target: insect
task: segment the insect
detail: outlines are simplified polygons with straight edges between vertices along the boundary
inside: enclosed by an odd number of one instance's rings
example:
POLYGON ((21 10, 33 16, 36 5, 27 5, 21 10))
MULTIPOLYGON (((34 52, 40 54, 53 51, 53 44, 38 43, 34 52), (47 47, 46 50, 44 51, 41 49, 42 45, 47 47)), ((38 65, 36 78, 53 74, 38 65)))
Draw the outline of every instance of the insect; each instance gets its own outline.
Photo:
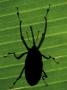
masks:
POLYGON ((44 80, 46 80, 44 79, 48 77, 46 73, 43 68, 42 56, 43 57, 46 59, 50 59, 51 58, 56 62, 54 57, 49 56, 47 57, 40 52, 39 50, 45 38, 46 33, 47 29, 47 16, 50 9, 50 4, 48 9, 47 7, 45 18, 44 16, 45 21, 45 25, 44 32, 42 34, 41 39, 37 47, 36 45, 33 32, 32 26, 30 26, 30 28, 32 36, 33 45, 30 49, 28 46, 23 36, 22 28, 21 27, 22 21, 20 19, 18 8, 17 9, 17 14, 19 22, 20 30, 20 34, 22 42, 26 48, 27 50, 28 51, 21 54, 22 55, 17 56, 15 52, 11 53, 7 53, 9 54, 13 54, 16 59, 20 59, 22 57, 26 54, 27 54, 24 67, 23 66, 22 70, 20 74, 14 82, 13 83, 13 84, 12 88, 21 77, 24 71, 25 71, 25 76, 27 81, 29 85, 33 86, 37 84, 41 78, 44 80))

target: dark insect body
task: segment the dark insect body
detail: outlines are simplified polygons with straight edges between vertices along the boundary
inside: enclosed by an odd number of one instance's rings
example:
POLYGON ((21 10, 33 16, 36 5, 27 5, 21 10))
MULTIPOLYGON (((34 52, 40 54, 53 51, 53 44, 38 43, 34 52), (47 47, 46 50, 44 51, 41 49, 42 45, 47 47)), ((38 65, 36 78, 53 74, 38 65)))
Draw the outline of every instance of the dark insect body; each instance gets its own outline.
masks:
MULTIPOLYGON (((23 68, 20 74, 17 78, 13 83, 13 86, 9 88, 13 88, 13 87, 16 83, 21 77, 25 69, 25 76, 27 81, 29 85, 33 86, 37 84, 41 78, 42 78, 44 81, 46 77, 47 79, 47 75, 43 69, 43 65, 42 58, 43 57, 46 59, 50 59, 51 58, 57 63, 59 63, 54 60, 56 59, 50 56, 48 57, 44 56, 46 55, 41 54, 41 51, 40 53, 39 49, 41 46, 45 38, 45 36, 47 28, 47 16, 50 9, 50 4, 48 9, 47 7, 46 17, 45 15, 44 19, 45 17, 45 26, 44 31, 42 35, 41 39, 38 46, 36 46, 36 45, 33 32, 32 26, 30 26, 30 28, 32 36, 33 45, 30 49, 28 46, 26 43, 26 42, 23 36, 22 31, 21 25, 22 21, 20 20, 18 8, 17 9, 17 14, 19 21, 20 29, 20 33, 21 39, 27 50, 28 51, 23 53, 19 56, 17 56, 14 51, 14 53, 10 53, 9 51, 8 55, 11 54, 13 54, 16 59, 20 59, 22 57, 26 54, 27 54, 24 67, 23 68)), ((8 56, 3 56, 6 57, 8 56)))
POLYGON ((31 86, 37 84, 41 77, 43 65, 42 60, 42 55, 41 54, 36 47, 32 47, 28 52, 25 62, 25 76, 27 81, 31 86))

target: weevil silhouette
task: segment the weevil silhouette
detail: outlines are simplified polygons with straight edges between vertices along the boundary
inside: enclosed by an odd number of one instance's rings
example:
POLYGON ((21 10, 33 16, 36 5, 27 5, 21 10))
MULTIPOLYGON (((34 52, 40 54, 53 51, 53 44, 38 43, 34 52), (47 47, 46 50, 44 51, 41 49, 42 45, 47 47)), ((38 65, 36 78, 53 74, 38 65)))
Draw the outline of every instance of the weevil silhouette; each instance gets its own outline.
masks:
POLYGON ((45 38, 46 33, 47 29, 47 17, 48 13, 50 10, 50 4, 48 8, 47 7, 45 18, 44 16, 45 21, 45 25, 44 32, 42 34, 41 39, 38 45, 39 46, 36 46, 35 39, 34 40, 34 35, 33 30, 31 25, 30 28, 32 36, 33 45, 30 49, 28 46, 23 36, 22 30, 21 26, 22 22, 20 19, 18 7, 17 10, 17 14, 19 22, 20 30, 20 34, 22 43, 24 44, 27 50, 28 51, 21 54, 22 55, 17 56, 15 52, 11 53, 9 51, 8 55, 11 54, 13 54, 16 59, 20 59, 22 57, 26 54, 27 54, 24 67, 23 67, 21 72, 19 76, 17 78, 13 83, 13 85, 9 88, 13 88, 16 83, 21 77, 24 71, 25 71, 25 77, 29 85, 33 86, 37 84, 41 78, 44 80, 46 80, 44 79, 48 77, 46 73, 43 68, 42 56, 43 57, 46 59, 50 59, 51 58, 57 63, 58 63, 55 59, 54 57, 50 56, 48 56, 48 57, 42 54, 41 53, 39 50, 39 49, 41 46, 45 38))

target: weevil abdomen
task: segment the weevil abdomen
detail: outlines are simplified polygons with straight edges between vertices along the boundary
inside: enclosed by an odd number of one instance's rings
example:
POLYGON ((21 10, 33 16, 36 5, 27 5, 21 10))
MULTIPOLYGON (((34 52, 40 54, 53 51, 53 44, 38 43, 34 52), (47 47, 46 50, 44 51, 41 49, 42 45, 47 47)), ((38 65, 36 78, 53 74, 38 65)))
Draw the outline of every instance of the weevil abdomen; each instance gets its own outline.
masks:
POLYGON ((39 52, 37 48, 32 47, 29 51, 27 57, 26 56, 25 67, 25 76, 28 83, 32 86, 37 84, 40 79, 42 74, 42 70, 43 66, 41 53, 39 52))

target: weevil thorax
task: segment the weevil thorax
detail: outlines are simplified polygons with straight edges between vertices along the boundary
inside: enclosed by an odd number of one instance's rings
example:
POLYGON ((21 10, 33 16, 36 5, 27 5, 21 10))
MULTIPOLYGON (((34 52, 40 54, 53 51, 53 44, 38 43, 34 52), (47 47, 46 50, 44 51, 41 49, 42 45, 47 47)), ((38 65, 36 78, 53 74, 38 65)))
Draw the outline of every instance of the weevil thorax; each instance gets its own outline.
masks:
POLYGON ((28 83, 32 86, 36 84, 37 84, 41 77, 43 64, 42 61, 42 56, 39 50, 38 50, 36 46, 33 46, 28 52, 25 62, 25 76, 28 83))

